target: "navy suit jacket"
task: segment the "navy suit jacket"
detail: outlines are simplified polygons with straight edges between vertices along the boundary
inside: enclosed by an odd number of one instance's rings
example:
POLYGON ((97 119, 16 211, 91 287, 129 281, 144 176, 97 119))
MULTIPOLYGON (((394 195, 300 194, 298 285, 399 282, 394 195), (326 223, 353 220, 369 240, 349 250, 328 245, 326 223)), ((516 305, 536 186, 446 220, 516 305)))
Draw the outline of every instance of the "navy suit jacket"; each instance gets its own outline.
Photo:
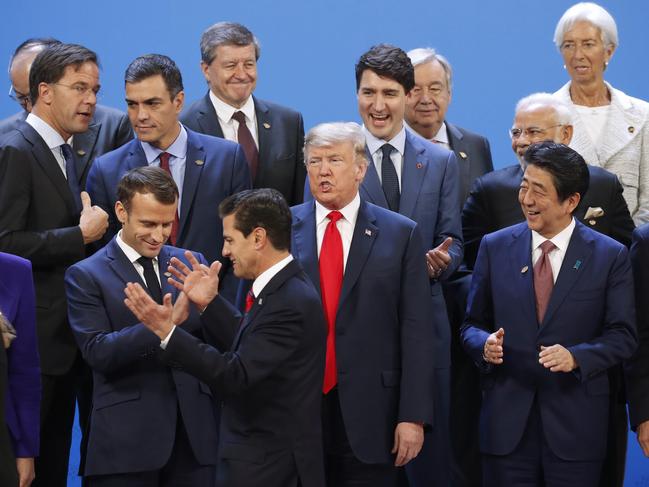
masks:
MULTIPOLYGON (((133 138, 133 132, 127 115, 115 109, 96 104, 95 112, 87 131, 80 134, 75 134, 73 138, 73 149, 75 156, 76 173, 79 179, 79 188, 84 189, 86 185, 86 180, 92 163, 96 157, 118 148, 133 138)), ((27 111, 22 111, 0 121, 0 137, 16 128, 20 122, 24 121, 27 115, 27 111)))
MULTIPOLYGON (((465 243, 464 259, 469 269, 473 268, 482 237, 488 233, 522 222, 524 218, 518 198, 519 188, 524 174, 520 165, 516 164, 489 173, 477 179, 465 204, 462 214, 462 220, 465 243)), ((627 246, 630 245, 634 224, 623 196, 623 189, 616 175, 601 168, 589 166, 590 177, 589 187, 574 215, 579 221, 627 246), (594 218, 584 219, 588 207, 601 207, 604 211, 604 215, 594 218)))
POLYGON ((489 172, 493 171, 493 165, 489 142, 486 138, 463 128, 449 123, 445 121, 450 148, 455 154, 458 165, 460 185, 459 195, 461 208, 468 196, 474 181, 479 177, 489 172))
MULTIPOLYGON (((406 141, 401 180, 401 195, 399 213, 415 221, 423 238, 424 245, 427 251, 437 246, 448 237, 454 238, 449 253, 453 260, 439 279, 430 279, 430 291, 433 303, 433 315, 431 320, 435 331, 435 367, 446 368, 450 366, 450 328, 440 281, 452 275, 462 261, 463 245, 460 220, 458 167, 453 152, 433 144, 406 130, 406 141)), ((370 154, 368 154, 369 166, 360 190, 361 197, 369 202, 384 208, 388 206, 381 184, 370 154)), ((426 269, 423 253, 419 263, 426 269)))
POLYGON ((164 353, 164 357, 181 363, 185 369, 210 385, 218 396, 223 398, 219 447, 218 486, 243 486, 283 487, 298 484, 304 487, 325 487, 320 416, 324 367, 326 331, 320 300, 312 284, 297 261, 293 260, 272 278, 257 297, 250 310, 243 318, 235 308, 219 295, 201 315, 201 322, 210 346, 178 328, 174 332, 164 353))
MULTIPOLYGON (((301 203, 303 199, 303 190, 306 174, 306 169, 303 163, 304 130, 302 114, 286 107, 253 97, 256 112, 259 151, 258 168, 253 187, 258 188, 268 187, 281 191, 290 206, 301 203)), ((181 122, 194 131, 223 138, 223 132, 208 92, 204 97, 196 101, 184 111, 180 118, 181 122)))
POLYGON ((533 277, 531 233, 525 222, 484 236, 475 266, 462 338, 465 349, 484 373, 482 379, 483 396, 480 423, 480 449, 486 454, 507 455, 515 449, 524 431, 532 405, 536 401, 540 410, 545 437, 553 453, 565 461, 600 461, 606 454, 609 399, 608 369, 630 357, 636 348, 636 339, 632 274, 627 248, 617 242, 577 222, 569 244, 542 323, 537 322, 533 277), (552 372, 538 363, 539 347, 559 344, 570 350, 579 367, 571 373, 552 372), (501 327, 505 330, 503 365, 490 365, 482 360, 483 348, 488 335, 501 327))
MULTIPOLYGON (((203 465, 215 464, 217 456, 217 430, 211 391, 207 386, 172 363, 161 361, 160 339, 137 320, 124 304, 126 282, 137 282, 146 287, 133 265, 114 240, 90 257, 69 268, 65 277, 71 327, 85 360, 93 371, 93 402, 84 475, 100 475, 152 471, 163 467, 169 458, 175 440, 177 419, 181 416, 196 460, 203 465)), ((158 257, 162 293, 178 294, 164 277, 169 261, 174 256, 186 262, 182 249, 164 246, 158 257)), ((200 325, 197 313, 193 312, 183 328, 200 335, 200 325)))
POLYGON ((635 289, 637 326, 639 345, 637 352, 629 362, 626 369, 626 388, 628 397, 631 426, 635 430, 639 424, 649 420, 649 273, 649 223, 637 228, 633 234, 633 241, 630 252, 633 269, 635 289))
MULTIPOLYGON (((340 405, 349 442, 356 457, 366 463, 394 463, 394 456, 390 452, 394 442, 394 429, 399 421, 433 423, 433 371, 434 351, 428 281, 423 259, 424 247, 416 224, 409 219, 361 200, 343 280, 336 320, 336 356, 340 405)), ((315 202, 308 202, 292 208, 292 251, 320 292, 320 284, 316 236, 315 202)))
MULTIPOLYGON (((31 267, 29 261, 10 254, 0 253, 0 267, 2 274, 0 281, 0 311, 16 330, 16 338, 6 352, 7 362, 0 369, 6 369, 1 373, 8 378, 4 404, 0 404, 0 409, 4 409, 5 415, 0 420, 6 424, 12 443, 14 457, 37 457, 39 452, 40 397, 41 393, 39 360, 36 333, 35 298, 31 267)), ((0 341, 0 362, 5 354, 4 347, 0 341)))
MULTIPOLYGON (((179 216, 180 225, 176 245, 200 252, 211 262, 220 258, 223 245, 222 226, 218 211, 219 203, 227 197, 250 187, 249 169, 241 147, 237 144, 187 130, 187 148, 185 172, 179 216)), ((103 208, 109 215, 109 228, 102 241, 106 242, 119 231, 120 225, 114 213, 117 186, 123 175, 132 168, 147 166, 146 157, 140 141, 136 138, 124 146, 97 159, 93 165, 88 178, 88 190, 93 203, 103 208)), ((234 277, 229 260, 225 259, 221 292, 229 298, 234 298, 239 280, 234 277)))
POLYGON ((19 255, 31 261, 32 265, 36 296, 37 329, 42 373, 50 375, 59 375, 68 371, 77 356, 77 349, 68 324, 63 280, 66 267, 85 257, 85 249, 79 223, 80 215, 65 177, 58 163, 42 138, 31 126, 24 122, 20 122, 17 129, 4 136, 0 148, 0 251, 19 255))

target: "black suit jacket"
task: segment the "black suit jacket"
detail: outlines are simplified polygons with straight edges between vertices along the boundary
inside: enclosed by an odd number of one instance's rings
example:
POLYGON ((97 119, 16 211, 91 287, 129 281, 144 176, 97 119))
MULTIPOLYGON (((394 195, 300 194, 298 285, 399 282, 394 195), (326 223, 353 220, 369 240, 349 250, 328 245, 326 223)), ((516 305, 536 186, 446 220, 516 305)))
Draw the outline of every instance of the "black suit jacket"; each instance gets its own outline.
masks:
MULTIPOLYGON (((276 189, 282 193, 290 206, 302 203, 306 170, 303 161, 304 129, 302 114, 286 107, 253 97, 258 127, 259 164, 253 188, 267 187, 276 189)), ((204 97, 196 101, 184 111, 180 118, 183 124, 194 131, 223 138, 223 132, 208 92, 204 97)))
POLYGON ((24 122, 19 122, 18 128, 4 137, 0 149, 0 250, 27 258, 32 262, 36 295, 37 329, 42 372, 51 375, 63 374, 69 369, 74 361, 77 349, 68 324, 63 278, 66 267, 86 257, 82 234, 78 225, 80 216, 68 184, 58 163, 42 138, 31 126, 24 122))
POLYGON ((455 152, 458 165, 460 185, 460 208, 464 205, 474 181, 479 177, 489 172, 493 171, 493 165, 489 142, 486 138, 463 128, 452 124, 446 121, 447 132, 450 148, 455 152))
POLYGON ((283 487, 297 484, 298 477, 302 487, 325 487, 320 415, 324 366, 326 331, 320 299, 313 285, 295 259, 273 277, 257 297, 251 309, 243 318, 231 304, 219 296, 207 307, 201 318, 207 341, 216 347, 205 344, 180 328, 175 329, 163 354, 164 358, 180 363, 189 372, 208 384, 223 400, 219 445, 218 485, 224 487, 236 486, 283 487))
MULTIPOLYGON (((487 174, 477 179, 465 204, 462 214, 463 233, 465 240, 464 254, 467 267, 473 269, 480 244, 484 235, 521 222, 525 219, 518 201, 518 193, 523 174, 521 166, 516 164, 487 174)), ((590 182, 588 190, 574 214, 576 218, 591 228, 610 237, 627 246, 630 245, 634 225, 622 194, 623 189, 617 177, 604 169, 588 165, 590 174, 590 182), (585 215, 589 207, 605 210, 602 216, 585 220, 585 215)))
MULTIPOLYGON (((84 190, 88 173, 94 159, 121 146, 133 138, 133 132, 127 115, 113 108, 97 105, 94 116, 86 132, 74 135, 73 140, 73 148, 75 155, 75 161, 76 173, 79 179, 79 187, 84 190)), ((16 128, 27 117, 27 112, 22 111, 0 121, 0 137, 16 128)))

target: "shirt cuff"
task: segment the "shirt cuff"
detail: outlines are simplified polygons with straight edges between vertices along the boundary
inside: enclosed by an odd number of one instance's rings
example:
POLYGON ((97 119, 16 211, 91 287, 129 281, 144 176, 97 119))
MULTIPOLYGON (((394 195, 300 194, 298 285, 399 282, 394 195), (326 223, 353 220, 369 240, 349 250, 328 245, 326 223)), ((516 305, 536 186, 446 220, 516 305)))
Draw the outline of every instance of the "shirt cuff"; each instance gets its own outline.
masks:
POLYGON ((165 350, 172 335, 176 328, 176 324, 175 326, 174 324, 171 330, 164 340, 161 341, 160 346, 163 350, 165 350))

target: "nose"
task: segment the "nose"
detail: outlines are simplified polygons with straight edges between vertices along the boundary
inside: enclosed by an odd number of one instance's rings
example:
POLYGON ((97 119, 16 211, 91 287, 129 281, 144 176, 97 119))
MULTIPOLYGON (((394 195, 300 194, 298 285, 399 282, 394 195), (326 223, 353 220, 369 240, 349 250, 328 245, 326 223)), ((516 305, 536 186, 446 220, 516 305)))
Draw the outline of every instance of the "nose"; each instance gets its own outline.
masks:
POLYGON ((376 111, 382 111, 385 107, 386 106, 385 101, 382 95, 378 94, 376 97, 373 104, 376 111))
POLYGON ((231 253, 227 243, 224 243, 222 250, 222 256, 227 258, 228 257, 229 257, 231 253))
POLYGON ((428 89, 423 89, 422 92, 419 102, 419 103, 424 104, 430 104, 433 102, 433 98, 431 94, 428 89))
POLYGON ((149 118, 148 114, 148 110, 143 106, 139 106, 137 109, 137 119, 141 121, 147 120, 149 118))
POLYGON ((521 188, 519 192, 519 202, 524 206, 529 207, 527 206, 532 206, 534 203, 533 195, 531 190, 529 189, 521 188))
POLYGON ((155 242, 162 242, 166 240, 169 236, 171 232, 171 227, 167 230, 161 225, 157 225, 154 230, 153 230, 151 235, 155 242))
POLYGON ((246 71, 243 63, 239 62, 236 66, 235 71, 235 75, 238 79, 242 79, 246 77, 246 71))

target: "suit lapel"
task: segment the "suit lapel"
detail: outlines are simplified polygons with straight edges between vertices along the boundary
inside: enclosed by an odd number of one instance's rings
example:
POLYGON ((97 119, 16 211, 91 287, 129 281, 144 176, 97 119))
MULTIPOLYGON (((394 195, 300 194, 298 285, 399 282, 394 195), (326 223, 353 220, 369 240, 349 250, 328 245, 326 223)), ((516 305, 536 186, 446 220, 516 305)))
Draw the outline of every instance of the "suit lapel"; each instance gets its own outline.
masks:
POLYGON ((377 172, 374 164, 372 155, 369 151, 368 147, 366 145, 366 156, 368 160, 368 168, 364 179, 361 186, 361 197, 366 200, 376 205, 384 208, 388 208, 388 204, 377 172))
POLYGON ((197 136, 191 131, 187 129, 188 138, 185 165, 185 174, 182 192, 182 203, 179 216, 179 224, 178 241, 183 243, 183 237, 185 228, 188 224, 190 210, 193 204, 195 195, 199 184, 203 168, 206 163, 206 153, 204 148, 200 143, 197 136), (202 164, 197 164, 196 161, 202 161, 202 164))
POLYGON ((531 232, 527 227, 527 223, 522 223, 512 227, 512 239, 509 254, 511 257, 508 262, 510 269, 509 275, 511 275, 516 287, 521 290, 519 303, 521 306, 525 323, 536 323, 536 305, 533 278, 531 232))
POLYGON ((257 130, 259 150, 258 169, 256 177, 256 181, 264 180, 260 175, 269 167, 270 157, 270 149, 272 145, 272 139, 274 134, 271 113, 267 105, 257 98, 253 97, 257 122, 257 130))
POLYGON ((173 285, 169 284, 167 279, 170 275, 168 269, 171 257, 170 253, 167 247, 163 246, 158 257, 158 264, 162 296, 170 293, 175 300, 177 294, 177 290, 173 285))
POLYGON ((89 125, 88 130, 82 133, 73 135, 73 146, 75 157, 75 162, 76 172, 80 183, 86 168, 90 161, 90 156, 96 144, 98 133, 102 123, 93 123, 89 125))
POLYGON ((301 205, 296 212, 296 222, 293 227, 293 238, 295 246, 292 250, 295 256, 301 263, 306 273, 312 281, 318 292, 320 294, 319 262, 317 252, 317 245, 315 213, 315 203, 312 201, 304 205, 301 205))
POLYGON ((470 157, 469 150, 463 139, 464 139, 463 134, 453 125, 446 122, 447 133, 451 150, 455 152, 460 174, 460 180, 462 191, 461 197, 463 203, 465 187, 468 190, 467 186, 471 183, 470 178, 470 157))
POLYGON ((124 253, 119 247, 114 236, 113 239, 106 245, 106 254, 110 261, 109 266, 119 277, 123 283, 133 282, 134 283, 140 283, 144 289, 148 289, 145 283, 136 270, 134 266, 128 259, 124 253))
POLYGON ((401 190, 400 204, 399 213, 412 219, 415 208, 424 179, 429 166, 429 160, 422 156, 425 150, 406 129, 406 140, 402 167, 401 190))
POLYGON ((209 90, 203 99, 199 109, 199 113, 197 117, 197 122, 200 127, 202 132, 206 134, 222 138, 224 137, 216 112, 209 96, 209 90))
POLYGON ((607 85, 611 94, 611 102, 608 119, 606 123, 608 127, 603 132, 603 138, 600 153, 600 161, 608 161, 618 152, 642 132, 642 128, 645 122, 642 114, 635 110, 629 99, 620 92, 607 85))
POLYGON ((593 240, 586 235, 584 231, 584 226, 580 223, 576 221, 576 225, 567 248, 560 271, 554 286, 552 292, 544 318, 543 325, 550 323, 554 314, 566 298, 577 281, 583 273, 588 264, 588 260, 593 250, 593 240))

